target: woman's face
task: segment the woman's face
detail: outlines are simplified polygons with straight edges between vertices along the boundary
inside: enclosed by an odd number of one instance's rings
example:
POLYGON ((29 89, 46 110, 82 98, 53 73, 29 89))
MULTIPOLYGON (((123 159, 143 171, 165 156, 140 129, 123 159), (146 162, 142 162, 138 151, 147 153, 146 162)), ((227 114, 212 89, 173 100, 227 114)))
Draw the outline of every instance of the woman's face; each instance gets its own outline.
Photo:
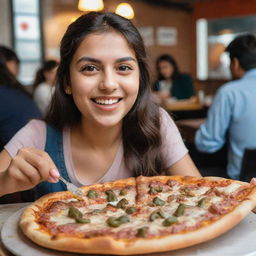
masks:
POLYGON ((82 120, 90 123, 108 127, 112 126, 119 125, 124 117, 132 107, 136 100, 139 89, 139 69, 135 53, 130 47, 125 38, 117 32, 113 31, 109 31, 104 33, 93 33, 89 35, 81 42, 72 59, 70 66, 70 76, 72 95, 75 103, 82 115, 82 120))
POLYGON ((162 76, 166 79, 172 78, 171 77, 174 71, 173 65, 170 63, 166 61, 160 61, 159 64, 159 71, 162 76))

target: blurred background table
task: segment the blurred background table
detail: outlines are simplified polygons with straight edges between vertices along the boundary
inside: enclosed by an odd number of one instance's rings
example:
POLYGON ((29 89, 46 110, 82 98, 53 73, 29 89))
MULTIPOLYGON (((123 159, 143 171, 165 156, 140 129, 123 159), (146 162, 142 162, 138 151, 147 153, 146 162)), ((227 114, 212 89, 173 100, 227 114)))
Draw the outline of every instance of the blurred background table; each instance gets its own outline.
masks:
POLYGON ((185 142, 194 143, 194 139, 196 131, 199 129, 200 125, 204 123, 206 119, 204 118, 195 118, 197 119, 192 119, 182 120, 176 121, 176 125, 177 125, 182 135, 183 139, 185 142))
POLYGON ((175 101, 171 101, 167 100, 164 104, 163 107, 172 117, 174 120, 193 119, 202 118, 206 118, 208 108, 209 107, 202 104, 197 101, 183 100, 175 101))

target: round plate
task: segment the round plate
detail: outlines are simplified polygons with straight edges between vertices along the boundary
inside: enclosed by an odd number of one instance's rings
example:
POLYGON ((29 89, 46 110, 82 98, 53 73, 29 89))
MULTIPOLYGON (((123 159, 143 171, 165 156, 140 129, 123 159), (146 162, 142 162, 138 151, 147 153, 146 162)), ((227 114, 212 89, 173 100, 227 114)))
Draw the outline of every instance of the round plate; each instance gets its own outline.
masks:
MULTIPOLYGON (((174 251, 161 253, 147 254, 147 256, 214 256, 218 255, 233 256, 256 256, 256 246, 255 242, 256 232, 256 214, 250 213, 247 217, 231 230, 220 236, 212 240, 190 247, 174 251)), ((3 243, 8 250, 17 256, 26 256, 30 255, 43 256, 77 256, 82 254, 70 253, 66 253, 44 248, 34 243, 24 236, 18 225, 19 219, 24 209, 21 209, 9 217, 4 224, 1 233, 1 238, 3 243)))

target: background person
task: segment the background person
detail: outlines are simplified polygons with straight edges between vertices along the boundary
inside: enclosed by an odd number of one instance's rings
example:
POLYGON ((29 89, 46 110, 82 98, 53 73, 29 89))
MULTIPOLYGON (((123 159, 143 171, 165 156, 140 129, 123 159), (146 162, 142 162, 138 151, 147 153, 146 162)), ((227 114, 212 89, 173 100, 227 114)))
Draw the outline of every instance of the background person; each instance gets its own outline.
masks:
POLYGON ((58 65, 58 62, 54 60, 49 60, 44 63, 42 67, 37 71, 34 83, 33 84, 33 96, 34 100, 41 111, 43 115, 45 115, 51 101, 54 90, 55 89, 54 84, 56 77, 56 73, 58 65))
MULTIPOLYGON (((14 136, 17 131, 21 128, 30 120, 34 118, 40 118, 41 116, 40 112, 36 105, 33 101, 31 97, 24 88, 17 80, 15 76, 19 69, 19 61, 14 51, 5 47, 0 46, 0 148, 1 152, 6 143, 14 136)), ((21 201, 21 195, 24 201, 26 200, 27 192, 26 193, 11 195, 7 195, 0 198, 0 203, 8 203, 21 201)))
POLYGON ((157 77, 157 81, 153 84, 153 91, 157 93, 158 98, 159 96, 160 101, 164 101, 166 99, 171 97, 179 100, 184 99, 191 99, 195 100, 194 94, 195 94, 194 90, 193 81, 190 75, 186 74, 180 72, 177 64, 174 58, 171 55, 166 54, 159 56, 156 62, 157 77))
POLYGON ((240 174, 242 157, 246 148, 256 148, 256 120, 255 116, 256 110, 256 102, 255 98, 256 92, 256 39, 254 35, 250 34, 245 34, 237 37, 227 46, 226 50, 229 54, 231 62, 230 69, 232 76, 235 80, 224 84, 217 92, 212 105, 209 110, 207 119, 196 134, 195 141, 198 151, 211 153, 215 152, 221 148, 227 141, 228 145, 228 155, 227 174, 233 179, 240 179, 240 174))
POLYGON ((0 46, 0 51, 3 56, 4 56, 4 60, 5 64, 12 75, 16 77, 18 76, 19 70, 20 61, 18 57, 15 52, 11 49, 5 46, 0 46))
POLYGON ((0 149, 2 150, 4 145, 10 140, 17 131, 21 128, 30 120, 34 118, 41 118, 40 112, 29 94, 24 88, 18 81, 14 75, 19 68, 19 61, 15 52, 10 49, 1 46, 0 49, 0 149), (11 64, 11 70, 8 70, 11 64))
POLYGON ((140 34, 130 21, 113 13, 97 13, 93 12, 82 16, 69 26, 61 42, 60 52, 61 58, 57 74, 56 89, 46 121, 33 120, 16 134, 0 154, 0 194, 31 188, 38 184, 36 192, 38 196, 55 191, 66 190, 65 184, 58 182, 59 173, 65 178, 78 186, 103 182, 140 175, 152 176, 164 172, 170 175, 178 174, 183 175, 200 176, 188 154, 178 130, 168 113, 152 102, 145 48, 140 34))

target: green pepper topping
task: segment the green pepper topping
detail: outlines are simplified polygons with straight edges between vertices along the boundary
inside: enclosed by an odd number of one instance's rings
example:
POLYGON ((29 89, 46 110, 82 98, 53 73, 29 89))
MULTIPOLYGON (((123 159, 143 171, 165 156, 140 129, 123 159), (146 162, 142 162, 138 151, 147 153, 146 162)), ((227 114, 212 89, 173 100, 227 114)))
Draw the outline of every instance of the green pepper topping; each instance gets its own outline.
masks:
POLYGON ((127 189, 122 189, 119 194, 120 196, 124 196, 127 195, 128 191, 127 189))
POLYGON ((128 216, 127 215, 123 215, 119 217, 118 220, 121 224, 124 224, 130 222, 130 220, 128 216))
POLYGON ((115 218, 117 217, 111 217, 107 219, 107 224, 111 227, 118 227, 123 224, 130 222, 129 217, 125 215, 122 215, 122 216, 115 218))
POLYGON ((99 196, 97 192, 94 190, 89 190, 87 194, 87 197, 91 199, 94 199, 98 197, 99 196))
POLYGON ((75 218, 74 219, 78 218, 82 218, 83 216, 82 211, 81 213, 78 209, 74 207, 70 207, 68 212, 68 216, 71 218, 75 218))
POLYGON ((160 210, 156 210, 152 212, 149 218, 149 219, 151 222, 155 220, 156 219, 161 218, 165 218, 165 217, 164 213, 160 210))
POLYGON ((185 211, 185 205, 181 203, 182 204, 179 204, 178 208, 176 210, 173 215, 173 216, 178 217, 183 215, 185 211))
POLYGON ((149 194, 156 194, 163 191, 163 188, 159 186, 160 187, 151 187, 149 192, 151 193, 149 194))
POLYGON ((159 206, 163 206, 165 203, 166 202, 161 199, 157 197, 156 196, 153 200, 154 205, 159 206))
POLYGON ((139 237, 145 238, 148 232, 149 228, 147 227, 141 227, 143 228, 139 228, 137 231, 137 232, 136 236, 139 237))
POLYGON ((77 218, 76 221, 78 223, 84 223, 82 224, 90 223, 90 219, 81 218, 77 218))
POLYGON ((176 217, 172 216, 170 217, 169 217, 162 222, 162 225, 167 227, 177 222, 178 220, 176 217))
POLYGON ((198 201, 197 206, 201 208, 205 206, 207 202, 207 198, 205 197, 203 198, 202 198, 198 201))
POLYGON ((124 198, 120 200, 117 205, 117 208, 125 209, 126 205, 130 204, 129 203, 127 199, 124 198))
POLYGON ((152 194, 157 194, 158 193, 156 189, 154 188, 150 188, 150 189, 149 193, 152 194))
POLYGON ((107 194, 107 200, 108 202, 117 201, 118 200, 116 195, 115 194, 112 190, 107 190, 108 191, 105 191, 106 196, 107 194))
POLYGON ((117 218, 113 217, 111 217, 107 219, 107 224, 111 227, 119 227, 120 225, 119 220, 118 222, 117 218))
POLYGON ((129 207, 128 209, 127 207, 126 213, 128 214, 132 214, 137 211, 137 208, 133 207, 129 207))
POLYGON ((68 216, 71 218, 74 218, 75 219, 77 223, 90 223, 90 220, 89 219, 85 219, 84 220, 83 215, 77 208, 73 207, 70 207, 68 212, 68 216))

